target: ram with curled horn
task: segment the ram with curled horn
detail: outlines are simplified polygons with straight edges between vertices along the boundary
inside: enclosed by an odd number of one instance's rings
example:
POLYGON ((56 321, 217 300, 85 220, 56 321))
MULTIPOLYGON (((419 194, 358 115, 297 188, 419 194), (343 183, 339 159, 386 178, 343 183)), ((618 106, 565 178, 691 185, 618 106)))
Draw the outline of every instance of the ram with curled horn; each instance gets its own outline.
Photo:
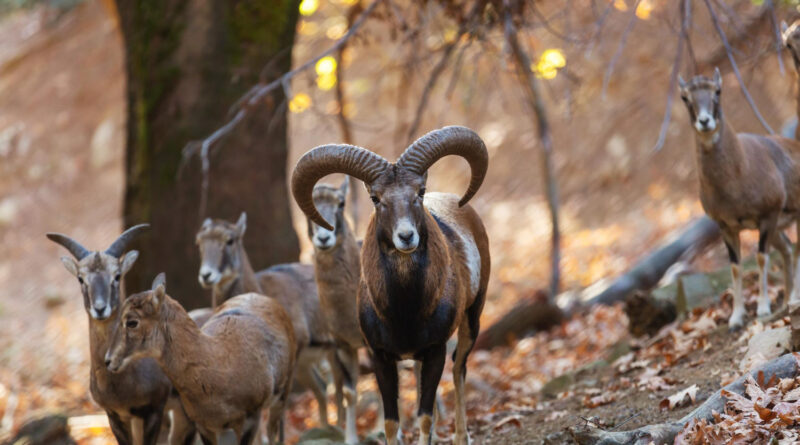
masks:
POLYGON ((469 128, 453 126, 431 132, 412 143, 394 164, 369 150, 351 145, 325 145, 312 149, 299 160, 292 177, 292 192, 300 208, 315 224, 332 229, 313 205, 312 192, 317 181, 328 174, 344 173, 364 181, 374 205, 361 252, 362 277, 358 293, 358 315, 360 327, 374 360, 375 372, 383 401, 387 442, 397 444, 401 435, 399 429, 397 360, 412 359, 422 363, 418 379, 420 391, 418 412, 421 444, 428 444, 432 433, 434 400, 445 362, 447 340, 458 329, 458 342, 454 355, 453 378, 456 395, 455 444, 466 444, 470 441, 467 433, 464 388, 467 357, 478 334, 480 316, 484 304, 490 268, 488 237, 480 218, 468 202, 479 189, 488 169, 488 153, 481 138, 469 128), (442 193, 426 193, 427 170, 445 155, 458 155, 468 160, 472 173, 470 183, 463 197, 442 193))
POLYGON ((147 359, 139 360, 122 374, 112 374, 106 369, 105 356, 121 304, 125 298, 121 286, 121 280, 134 264, 138 256, 138 251, 125 251, 130 242, 148 228, 148 224, 140 224, 125 231, 105 251, 90 251, 68 236, 56 233, 48 233, 47 238, 66 248, 73 257, 65 256, 60 259, 68 271, 78 280, 89 320, 90 370, 90 389, 93 399, 106 411, 112 431, 118 442, 124 444, 156 445, 165 408, 172 386, 153 360, 147 359))

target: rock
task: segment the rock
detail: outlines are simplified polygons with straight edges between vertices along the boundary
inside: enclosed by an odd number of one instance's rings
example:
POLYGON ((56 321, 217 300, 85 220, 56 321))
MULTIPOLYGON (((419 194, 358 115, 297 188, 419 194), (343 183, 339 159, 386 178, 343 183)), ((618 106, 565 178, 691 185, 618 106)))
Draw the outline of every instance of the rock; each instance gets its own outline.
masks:
POLYGON ((546 397, 555 398, 561 393, 566 391, 575 383, 575 374, 569 373, 554 378, 547 382, 541 389, 541 393, 546 397))
POLYGON ((329 445, 343 443, 345 439, 342 430, 335 426, 329 425, 330 426, 313 428, 303 433, 299 439, 298 444, 309 445, 329 445))
POLYGON ((780 356, 785 352, 791 350, 791 328, 787 326, 764 331, 752 336, 748 342, 746 354, 742 359, 739 367, 742 372, 748 371, 764 363, 774 359, 780 356))
POLYGON ((677 314, 685 314, 698 307, 709 307, 718 294, 711 282, 708 274, 691 274, 682 276, 677 281, 676 308, 677 314))

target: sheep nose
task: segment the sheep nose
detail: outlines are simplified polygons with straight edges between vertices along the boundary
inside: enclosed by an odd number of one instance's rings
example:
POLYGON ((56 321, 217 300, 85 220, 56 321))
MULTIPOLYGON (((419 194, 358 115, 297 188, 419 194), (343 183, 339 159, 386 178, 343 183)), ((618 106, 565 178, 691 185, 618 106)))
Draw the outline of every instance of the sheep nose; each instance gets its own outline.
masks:
POLYGON ((415 233, 412 231, 406 231, 404 232, 398 233, 398 237, 405 243, 407 244, 411 242, 415 233))
POLYGON ((105 365, 107 368, 109 367, 111 363, 111 359, 107 357, 106 357, 104 361, 105 365))
POLYGON ((709 120, 710 119, 706 116, 703 116, 698 119, 701 125, 705 126, 708 124, 709 120))
POLYGON ((325 244, 330 239, 330 235, 326 234, 324 235, 318 235, 317 238, 319 242, 325 244))
POLYGON ((209 271, 205 271, 207 272, 202 272, 201 276, 203 280, 203 281, 207 282, 209 281, 211 276, 211 272, 209 271))

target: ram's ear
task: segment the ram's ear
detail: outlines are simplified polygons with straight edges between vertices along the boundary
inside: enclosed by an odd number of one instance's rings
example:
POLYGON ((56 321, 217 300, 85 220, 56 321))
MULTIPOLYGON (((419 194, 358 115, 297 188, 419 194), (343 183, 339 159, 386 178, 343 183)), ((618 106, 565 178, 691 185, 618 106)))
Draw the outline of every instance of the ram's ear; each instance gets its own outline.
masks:
POLYGON ((722 86, 722 79, 720 71, 718 67, 716 67, 715 70, 713 79, 715 84, 716 84, 718 90, 720 90, 722 86))
POLYGON ((339 190, 342 195, 346 197, 349 189, 350 181, 350 176, 346 175, 344 180, 340 186, 339 190))
POLYGON ((78 278, 78 265, 74 258, 66 256, 62 256, 60 259, 62 263, 69 273, 78 278))
POLYGON ((161 271, 154 279, 152 283, 151 290, 155 290, 159 287, 164 287, 166 286, 166 282, 165 273, 161 271))
POLYGON ((783 35, 784 42, 785 42, 787 37, 786 32, 788 29, 788 25, 785 20, 782 20, 781 23, 781 32, 783 35))

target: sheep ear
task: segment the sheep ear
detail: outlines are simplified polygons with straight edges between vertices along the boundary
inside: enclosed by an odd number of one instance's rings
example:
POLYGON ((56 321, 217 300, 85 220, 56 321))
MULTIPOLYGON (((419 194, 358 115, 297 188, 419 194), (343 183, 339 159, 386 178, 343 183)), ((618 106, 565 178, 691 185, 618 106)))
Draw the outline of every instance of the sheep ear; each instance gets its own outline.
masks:
POLYGON ((679 73, 678 78, 679 87, 682 92, 686 89, 687 85, 685 81, 681 75, 679 73))
POLYGON ((78 265, 76 261, 72 257, 62 256, 60 259, 62 263, 65 267, 73 276, 78 277, 78 265))
POLYGON ((787 37, 786 34, 785 34, 788 29, 788 25, 785 20, 782 20, 781 23, 781 32, 783 35, 783 37, 784 41, 785 41, 787 37))
POLYGON ((339 189, 341 194, 346 197, 349 189, 350 181, 350 176, 345 176, 345 178, 339 189))
POLYGON ((714 77, 713 79, 718 89, 721 89, 722 85, 722 79, 721 74, 718 67, 716 69, 715 67, 714 77))
POLYGON ((123 258, 121 262, 121 274, 124 275, 130 270, 137 259, 139 255, 139 251, 133 250, 126 253, 123 258))
POLYGON ((200 227, 205 228, 207 228, 211 227, 212 223, 212 222, 211 218, 206 218, 203 222, 202 226, 200 227))
POLYGON ((236 224, 236 228, 240 237, 243 236, 246 230, 247 222, 247 216, 246 212, 242 212, 236 224))
POLYGON ((427 170, 423 173, 422 178, 422 180, 424 185, 427 184, 428 175, 428 171, 427 170))
POLYGON ((165 273, 161 271, 154 279, 151 288, 151 290, 157 290, 158 287, 164 287, 166 286, 166 282, 165 273))

